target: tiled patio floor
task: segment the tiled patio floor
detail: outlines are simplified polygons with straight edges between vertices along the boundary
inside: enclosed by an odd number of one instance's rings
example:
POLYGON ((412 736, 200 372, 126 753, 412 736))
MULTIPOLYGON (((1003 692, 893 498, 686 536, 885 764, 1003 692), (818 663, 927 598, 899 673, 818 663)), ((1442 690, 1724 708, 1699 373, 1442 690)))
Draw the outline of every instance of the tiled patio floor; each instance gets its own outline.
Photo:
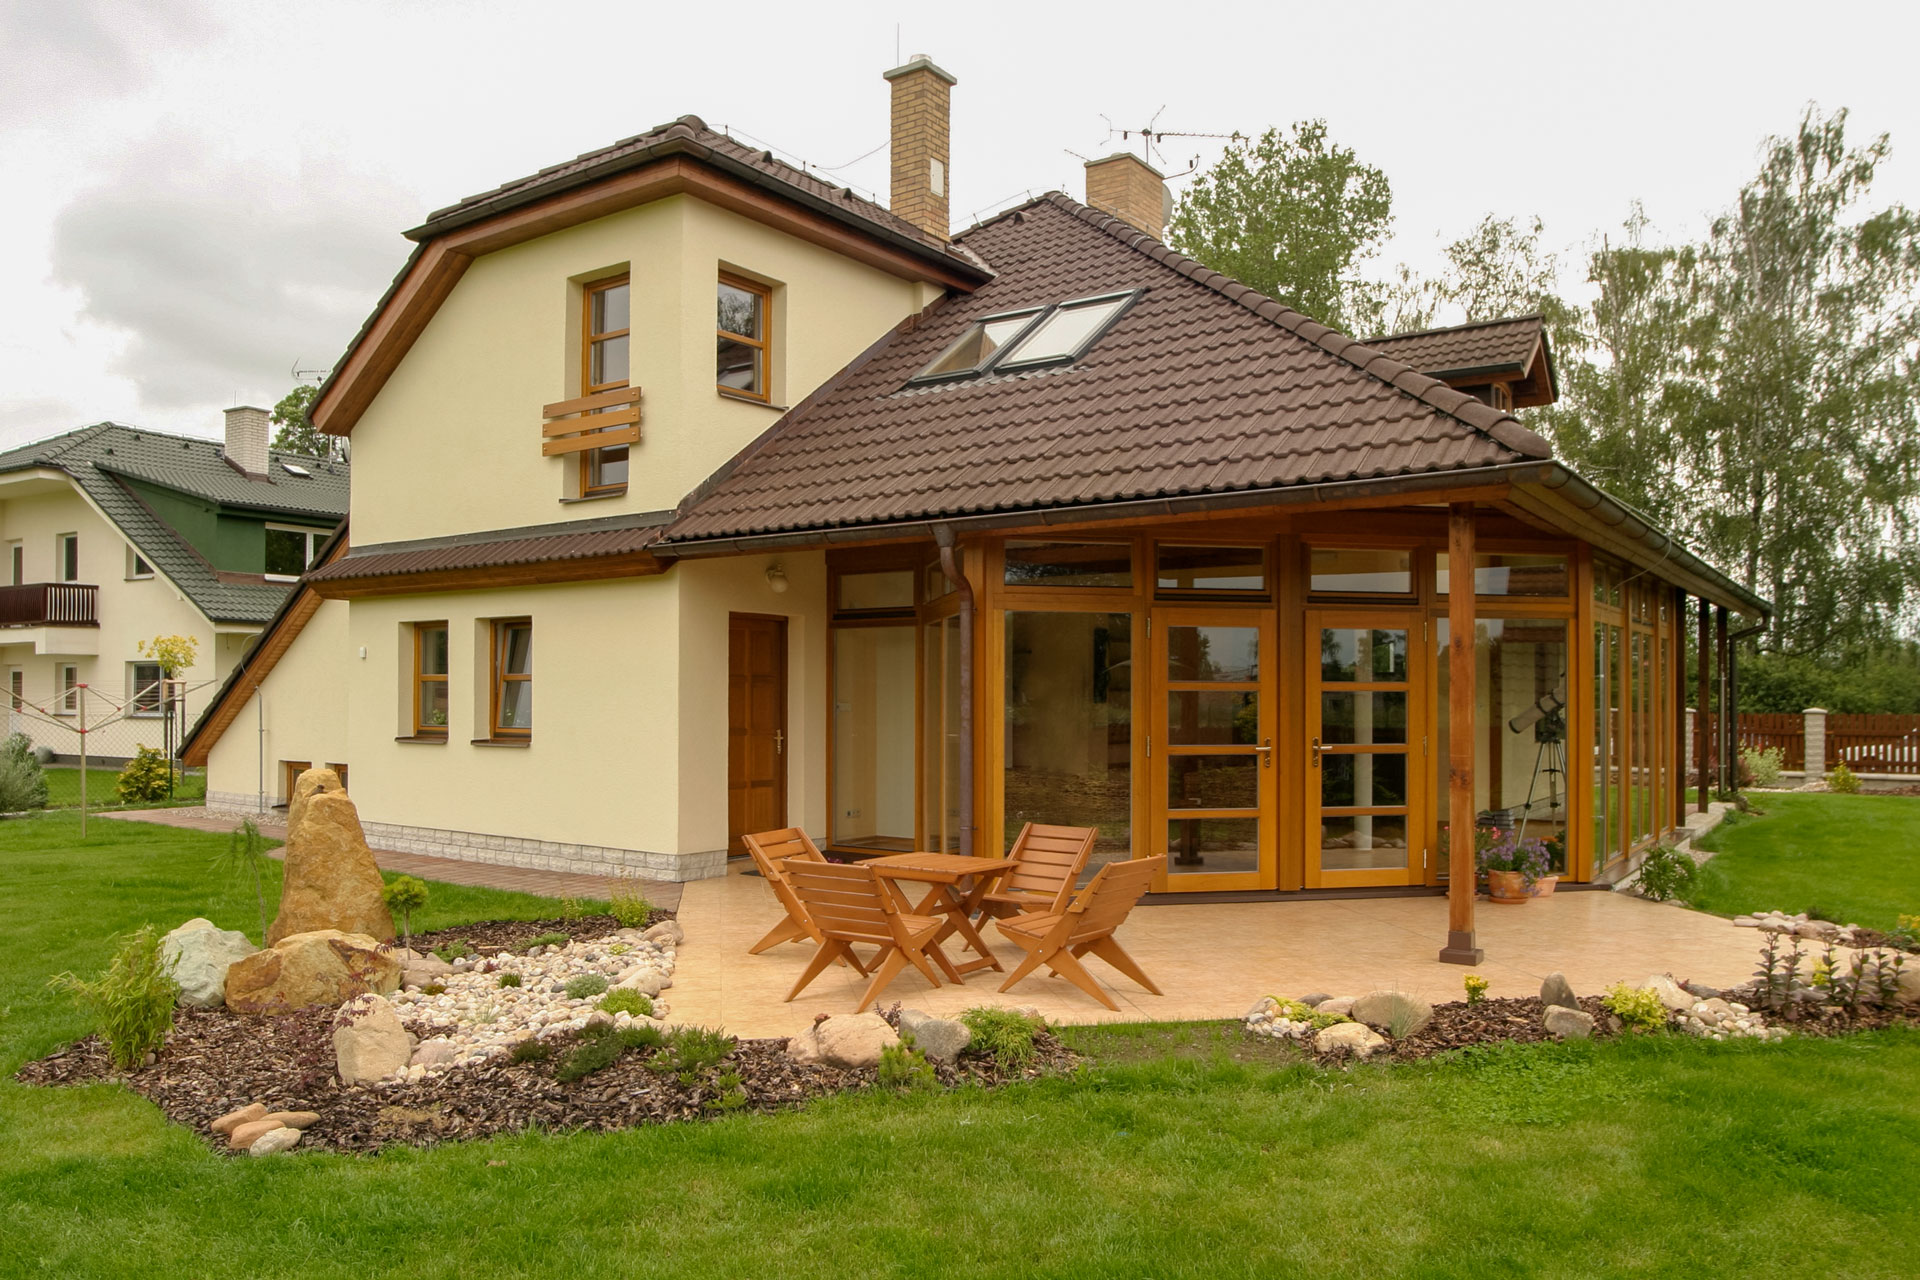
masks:
MULTIPOLYGON (((1317 990, 1352 995, 1391 985, 1437 1001, 1461 998, 1463 973, 1482 973, 1495 996, 1537 995, 1543 976, 1560 969, 1581 994, 1599 994, 1611 981, 1639 981, 1658 971, 1715 985, 1732 985, 1750 977, 1758 954, 1757 935, 1720 918, 1616 893, 1573 891, 1511 907, 1480 902, 1476 924, 1488 960, 1474 971, 1436 961, 1446 933, 1447 902, 1439 897, 1147 906, 1137 907, 1118 938, 1166 994, 1156 998, 1092 958, 1088 966, 1122 1006, 1113 1014, 1063 980, 1042 972, 1001 996, 1002 974, 987 970, 936 990, 909 968, 879 998, 946 1014, 979 1004, 1032 1005, 1054 1022, 1236 1018, 1264 994, 1298 995, 1317 990)), ((687 933, 669 997, 674 1021, 719 1025, 742 1036, 788 1036, 820 1014, 852 1011, 865 982, 841 965, 822 975, 790 1005, 783 999, 813 953, 812 944, 786 944, 755 957, 745 950, 782 916, 768 885, 736 863, 726 877, 686 884, 678 917, 687 933)), ((1008 972, 1021 953, 991 929, 987 936, 1008 972)), ((948 941, 951 957, 967 956, 948 941)))

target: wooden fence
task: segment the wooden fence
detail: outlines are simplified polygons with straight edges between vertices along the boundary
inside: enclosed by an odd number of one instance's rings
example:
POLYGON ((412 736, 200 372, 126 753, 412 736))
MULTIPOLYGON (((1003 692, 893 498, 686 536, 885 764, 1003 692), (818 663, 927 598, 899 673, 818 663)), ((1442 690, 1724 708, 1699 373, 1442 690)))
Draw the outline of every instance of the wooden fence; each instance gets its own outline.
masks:
MULTIPOLYGON (((1764 713, 1760 714, 1742 714, 1739 718, 1738 742, 1741 750, 1779 748, 1784 754, 1782 769, 1801 770, 1805 768, 1805 716, 1792 713, 1764 713)), ((1718 712, 1706 716, 1707 732, 1715 732, 1719 721, 1718 712)))
POLYGON ((1826 757, 1829 767, 1843 759, 1855 773, 1920 774, 1920 716, 1885 714, 1829 714, 1826 718, 1826 757))

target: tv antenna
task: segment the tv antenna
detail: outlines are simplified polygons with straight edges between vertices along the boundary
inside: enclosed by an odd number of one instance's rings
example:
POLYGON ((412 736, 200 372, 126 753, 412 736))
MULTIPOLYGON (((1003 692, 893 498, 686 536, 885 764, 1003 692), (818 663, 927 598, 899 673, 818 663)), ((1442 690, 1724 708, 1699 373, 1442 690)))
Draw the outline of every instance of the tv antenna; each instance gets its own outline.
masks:
POLYGON ((331 372, 330 368, 301 369, 300 362, 297 357, 290 371, 290 376, 297 382, 302 382, 310 379, 316 383, 322 382, 331 372))
MULTIPOLYGON (((1229 133, 1163 130, 1157 127, 1157 122, 1166 109, 1164 103, 1142 127, 1117 127, 1111 118, 1103 113, 1101 118, 1109 128, 1103 146, 1117 136, 1130 147, 1136 136, 1139 141, 1142 160, 1152 164, 1157 155, 1162 166, 1166 161, 1160 143, 1170 139, 1216 139, 1231 142, 1246 141, 1248 136, 1237 130, 1229 133)), ((1188 161, 1188 167, 1176 173, 1168 173, 1166 177, 1178 177, 1196 171, 1201 157, 1194 155, 1188 161)))

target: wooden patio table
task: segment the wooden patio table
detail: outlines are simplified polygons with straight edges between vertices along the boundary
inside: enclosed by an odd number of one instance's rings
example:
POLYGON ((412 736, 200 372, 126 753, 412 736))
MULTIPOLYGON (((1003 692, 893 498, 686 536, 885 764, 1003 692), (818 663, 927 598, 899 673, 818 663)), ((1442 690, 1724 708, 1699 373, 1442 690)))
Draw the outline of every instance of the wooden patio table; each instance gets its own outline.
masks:
POLYGON ((996 879, 1017 864, 1012 858, 989 859, 960 854, 916 852, 870 859, 866 864, 890 882, 910 881, 928 884, 931 888, 921 902, 910 909, 917 915, 944 914, 947 922, 933 940, 929 953, 944 959, 938 943, 957 932, 976 953, 976 959, 957 964, 947 961, 957 975, 988 968, 1003 969, 971 920, 979 908, 980 900, 996 879), (972 885, 962 891, 961 882, 970 880, 972 885))

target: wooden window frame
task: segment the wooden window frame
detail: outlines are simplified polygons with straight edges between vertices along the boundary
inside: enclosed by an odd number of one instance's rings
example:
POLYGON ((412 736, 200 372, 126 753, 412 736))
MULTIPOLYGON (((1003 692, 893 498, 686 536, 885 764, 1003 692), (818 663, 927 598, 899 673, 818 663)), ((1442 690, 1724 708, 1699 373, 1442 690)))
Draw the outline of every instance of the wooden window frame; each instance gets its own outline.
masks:
MULTIPOLYGON (((631 386, 632 352, 630 323, 632 300, 630 271, 620 273, 584 283, 581 291, 580 397, 631 386), (629 342, 629 377, 618 380, 596 383, 592 377, 593 349, 596 341, 625 336, 629 342), (625 328, 595 332, 593 325, 594 300, 598 294, 621 285, 629 288, 629 325, 625 328)), ((595 484, 595 472, 601 449, 580 450, 579 495, 584 498, 615 495, 626 492, 628 485, 626 481, 610 484, 595 484)), ((632 445, 628 447, 629 469, 632 462, 632 445)))
POLYGON ((716 340, 723 338, 756 348, 760 353, 760 392, 754 392, 720 385, 716 376, 716 391, 723 396, 764 404, 771 403, 772 368, 771 363, 772 288, 765 284, 723 271, 718 274, 716 286, 724 285, 757 295, 759 299, 760 338, 751 338, 720 328, 716 321, 716 340))
POLYGON ((451 655, 451 628, 446 620, 413 623, 412 708, 412 735, 417 740, 444 742, 448 739, 449 724, 429 725, 423 722, 421 693, 426 682, 438 682, 446 695, 443 699, 450 713, 451 707, 449 672, 425 673, 423 662, 425 647, 423 641, 426 633, 437 630, 447 635, 446 653, 449 667, 451 655))
POLYGON ((490 620, 489 738, 485 741, 520 743, 531 741, 532 728, 503 727, 500 723, 501 696, 504 686, 508 681, 532 684, 532 671, 522 674, 504 672, 504 652, 506 636, 510 629, 525 626, 531 634, 533 620, 525 616, 490 620))

